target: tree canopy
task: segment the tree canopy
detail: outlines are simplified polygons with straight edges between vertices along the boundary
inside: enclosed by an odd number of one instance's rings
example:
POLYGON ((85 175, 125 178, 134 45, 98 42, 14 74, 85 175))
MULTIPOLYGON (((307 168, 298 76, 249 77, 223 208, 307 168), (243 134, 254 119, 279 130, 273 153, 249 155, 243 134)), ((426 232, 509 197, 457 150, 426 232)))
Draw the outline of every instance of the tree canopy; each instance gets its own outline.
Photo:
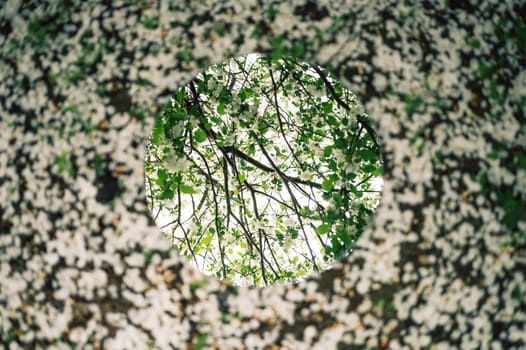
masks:
POLYGON ((294 281, 310 273, 328 268, 333 261, 349 253, 362 232, 379 199, 382 168, 379 140, 368 117, 356 96, 322 68, 290 58, 273 59, 258 55, 249 55, 212 66, 181 88, 156 118, 145 158, 145 185, 149 207, 155 220, 177 250, 201 270, 238 285, 264 286, 279 281, 294 281))

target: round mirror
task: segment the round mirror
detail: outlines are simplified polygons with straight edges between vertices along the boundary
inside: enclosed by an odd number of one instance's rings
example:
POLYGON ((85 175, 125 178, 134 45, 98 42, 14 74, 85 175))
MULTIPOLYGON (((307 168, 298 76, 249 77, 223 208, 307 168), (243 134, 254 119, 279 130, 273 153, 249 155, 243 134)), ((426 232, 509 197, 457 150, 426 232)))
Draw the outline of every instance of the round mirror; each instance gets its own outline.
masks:
POLYGON ((177 250, 191 261, 196 268, 236 285, 263 286, 283 281, 292 282, 330 267, 334 260, 349 254, 379 202, 382 183, 382 161, 378 137, 357 97, 323 69, 292 58, 275 60, 258 54, 250 54, 211 67, 180 89, 157 117, 147 148, 145 163, 145 185, 148 204, 155 221, 177 250))

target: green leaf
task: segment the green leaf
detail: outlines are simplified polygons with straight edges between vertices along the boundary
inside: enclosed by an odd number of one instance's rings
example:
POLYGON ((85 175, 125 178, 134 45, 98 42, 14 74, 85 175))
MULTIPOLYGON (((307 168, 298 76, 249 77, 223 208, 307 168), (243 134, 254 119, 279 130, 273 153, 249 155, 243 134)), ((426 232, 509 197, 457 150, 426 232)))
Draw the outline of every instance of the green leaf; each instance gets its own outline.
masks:
POLYGON ((158 24, 158 22, 157 18, 153 17, 145 17, 141 22, 145 29, 147 29, 151 30, 157 28, 158 24))
POLYGON ((212 116, 211 115, 211 119, 214 123, 220 125, 218 124, 222 124, 222 119, 218 117, 212 116))
POLYGON ((240 90, 238 96, 239 97, 241 101, 245 101, 249 95, 248 89, 247 88, 243 88, 241 89, 240 90))
POLYGON ((325 223, 320 225, 316 228, 315 232, 320 235, 328 233, 331 229, 331 225, 325 223))
POLYGON ((189 114, 194 116, 199 117, 201 113, 201 112, 198 105, 197 104, 193 105, 190 109, 189 114))
POLYGON ((199 129, 194 133, 194 138, 196 142, 200 143, 206 140, 207 137, 205 132, 203 130, 199 129))
POLYGON ((376 159, 377 157, 377 153, 369 149, 362 149, 358 151, 358 155, 362 158, 366 160, 372 161, 376 159))
POLYGON ((372 173, 376 171, 377 169, 377 167, 371 164, 367 164, 362 167, 362 170, 367 173, 372 173))
POLYGON ((222 103, 220 103, 217 108, 217 113, 220 115, 224 115, 226 113, 225 110, 225 105, 222 103))
POLYGON ((186 112, 182 111, 180 111, 173 114, 173 119, 176 121, 182 121, 187 119, 187 115, 186 112))
POLYGON ((179 190, 183 193, 188 194, 192 194, 196 193, 195 189, 191 186, 186 185, 182 184, 179 185, 179 190))
POLYGON ((172 190, 168 189, 164 189, 164 190, 161 194, 160 198, 161 200, 165 200, 172 199, 174 196, 174 192, 172 190))
POLYGON ((177 59, 187 62, 191 61, 193 57, 192 51, 191 51, 188 49, 184 49, 182 50, 177 52, 176 55, 177 59))
POLYGON ((334 223, 335 222, 340 218, 340 214, 339 213, 336 209, 332 208, 328 208, 327 212, 326 221, 330 223, 334 223))
POLYGON ((154 252, 152 249, 149 249, 145 251, 144 256, 144 263, 146 266, 149 265, 152 259, 154 252))
MULTIPOLYGON (((333 107, 332 105, 333 104, 329 102, 325 102, 325 104, 324 102, 322 106, 323 108, 323 112, 325 113, 329 113, 331 112, 333 107)), ((333 118, 334 120, 334 117, 333 118)))
POLYGON ((499 157, 499 153, 497 151, 493 150, 491 152, 487 153, 487 157, 493 160, 497 160, 501 157, 499 157))
POLYGON ((287 227, 287 232, 290 233, 292 239, 297 239, 298 237, 299 232, 298 229, 290 227, 287 227))
POLYGON ((305 53, 305 40, 303 39, 298 42, 294 49, 294 57, 300 58, 304 57, 305 53))
POLYGON ((339 234, 340 239, 341 239, 344 244, 346 249, 350 249, 352 246, 352 241, 350 237, 345 230, 341 230, 341 231, 339 234))
POLYGON ((152 134, 152 143, 155 145, 159 145, 160 143, 161 138, 164 132, 163 123, 162 117, 161 114, 156 114, 154 128, 152 134))
POLYGON ((324 180, 322 184, 322 188, 326 191, 331 191, 333 188, 333 181, 329 179, 325 180, 324 180))
POLYGON ((182 105, 185 97, 185 91, 184 89, 180 89, 177 93, 176 99, 179 104, 182 105))
POLYGON ((474 48, 479 48, 480 46, 480 41, 478 40, 474 37, 470 37, 465 39, 466 44, 474 48))
POLYGON ((329 125, 333 126, 335 127, 339 125, 339 123, 337 119, 333 116, 331 116, 333 115, 329 116, 327 121, 329 125))
POLYGON ((168 174, 166 170, 162 169, 158 169, 157 174, 158 178, 163 181, 167 179, 168 178, 168 174))
POLYGON ((330 156, 332 154, 333 146, 326 146, 324 149, 324 157, 326 158, 330 156))
POLYGON ((157 172, 157 178, 156 182, 158 184, 156 185, 163 186, 166 181, 168 177, 168 172, 164 169, 158 169, 157 172))
POLYGON ((344 139, 340 138, 339 138, 334 141, 334 146, 339 149, 345 149, 347 145, 347 143, 344 139))
POLYGON ((206 83, 203 81, 199 81, 198 84, 198 88, 197 90, 199 94, 202 94, 206 93, 207 89, 206 83))
POLYGON ((212 235, 208 235, 202 239, 201 244, 204 245, 209 245, 213 239, 213 236, 212 235))
POLYGON ((195 348, 196 350, 200 350, 205 349, 207 343, 208 333, 203 333, 198 336, 195 348))
POLYGON ((412 115, 417 109, 424 101, 423 100, 420 96, 407 96, 405 100, 406 106, 405 104, 405 109, 407 113, 407 114, 412 115))

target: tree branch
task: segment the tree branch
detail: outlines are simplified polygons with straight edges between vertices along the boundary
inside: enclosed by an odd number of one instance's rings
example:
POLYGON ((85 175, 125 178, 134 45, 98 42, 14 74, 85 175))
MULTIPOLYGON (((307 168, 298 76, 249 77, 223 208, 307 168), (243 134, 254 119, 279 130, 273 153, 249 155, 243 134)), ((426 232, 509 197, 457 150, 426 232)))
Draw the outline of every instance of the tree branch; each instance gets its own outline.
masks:
MULTIPOLYGON (((348 104, 343 101, 338 95, 335 90, 333 85, 327 78, 324 73, 320 68, 315 65, 313 65, 314 70, 318 73, 320 77, 323 81, 327 89, 330 93, 334 100, 343 108, 347 111, 352 111, 348 104)), ((358 122, 362 125, 371 136, 373 142, 379 151, 380 147, 377 140, 377 136, 375 132, 368 123, 361 115, 357 117, 358 122)))

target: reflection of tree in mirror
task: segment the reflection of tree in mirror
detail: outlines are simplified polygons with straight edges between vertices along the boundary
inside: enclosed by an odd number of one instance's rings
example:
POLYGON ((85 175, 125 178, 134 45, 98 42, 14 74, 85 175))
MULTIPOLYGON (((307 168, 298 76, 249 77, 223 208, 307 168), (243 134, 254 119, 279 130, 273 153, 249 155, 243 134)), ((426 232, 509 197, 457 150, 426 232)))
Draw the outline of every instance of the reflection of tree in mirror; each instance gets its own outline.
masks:
POLYGON ((249 55, 210 68, 181 89, 156 119, 145 162, 145 183, 149 206, 156 222, 171 239, 175 248, 203 271, 239 285, 267 285, 277 281, 294 281, 311 272, 328 268, 332 261, 347 254, 363 230, 372 211, 378 205, 381 182, 382 162, 377 138, 357 98, 324 70, 293 59, 271 60, 263 56, 249 55))

